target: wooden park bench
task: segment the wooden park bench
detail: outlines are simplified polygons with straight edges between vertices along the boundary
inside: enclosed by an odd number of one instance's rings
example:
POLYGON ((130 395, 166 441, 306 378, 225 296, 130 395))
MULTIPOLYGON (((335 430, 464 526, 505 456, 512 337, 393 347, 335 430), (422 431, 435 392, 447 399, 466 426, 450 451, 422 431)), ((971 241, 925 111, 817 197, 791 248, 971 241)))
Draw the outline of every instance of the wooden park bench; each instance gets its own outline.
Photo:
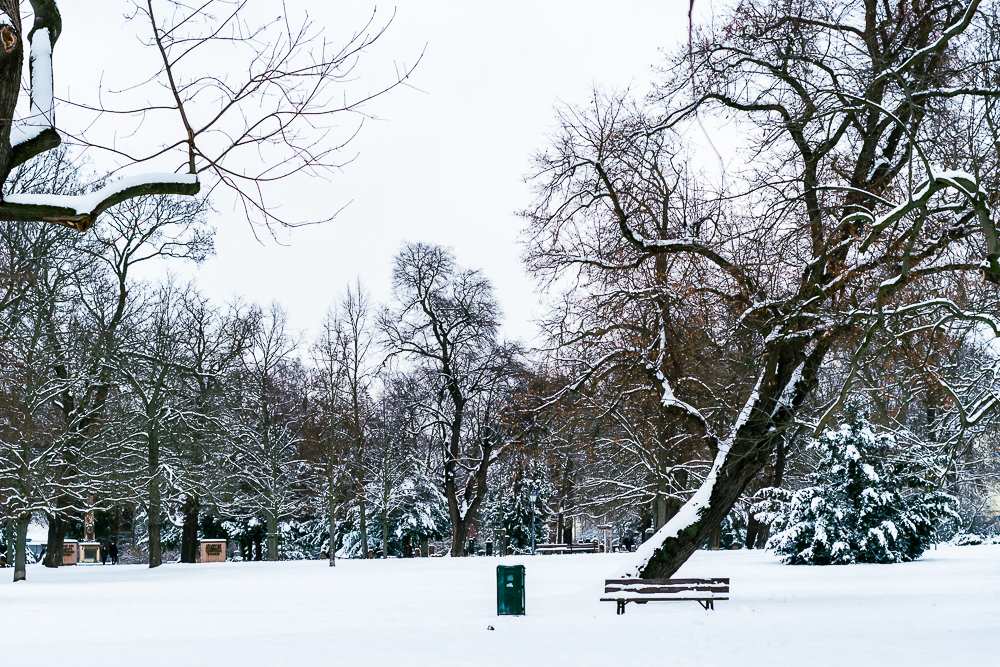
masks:
POLYGON ((582 553, 593 553, 597 552, 599 545, 596 543, 576 543, 572 544, 541 544, 536 547, 537 552, 545 554, 582 553))
POLYGON ((729 578, 714 578, 710 579, 621 579, 605 580, 605 595, 600 601, 617 601, 617 614, 622 615, 625 611, 625 605, 629 602, 644 604, 651 601, 697 601, 707 610, 714 609, 714 600, 729 600, 729 578))

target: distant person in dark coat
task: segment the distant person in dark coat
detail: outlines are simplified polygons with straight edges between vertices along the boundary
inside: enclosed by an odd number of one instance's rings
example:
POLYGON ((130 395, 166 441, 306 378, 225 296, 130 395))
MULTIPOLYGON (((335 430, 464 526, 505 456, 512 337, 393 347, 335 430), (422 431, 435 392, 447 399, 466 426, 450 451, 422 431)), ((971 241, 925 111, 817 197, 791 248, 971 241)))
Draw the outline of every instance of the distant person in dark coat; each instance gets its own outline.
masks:
POLYGON ((109 554, 108 552, 109 550, 107 545, 102 545, 100 548, 101 559, 102 565, 105 565, 107 562, 109 554))
POLYGON ((108 554, 113 565, 118 564, 118 549, 116 544, 113 540, 108 548, 108 554))

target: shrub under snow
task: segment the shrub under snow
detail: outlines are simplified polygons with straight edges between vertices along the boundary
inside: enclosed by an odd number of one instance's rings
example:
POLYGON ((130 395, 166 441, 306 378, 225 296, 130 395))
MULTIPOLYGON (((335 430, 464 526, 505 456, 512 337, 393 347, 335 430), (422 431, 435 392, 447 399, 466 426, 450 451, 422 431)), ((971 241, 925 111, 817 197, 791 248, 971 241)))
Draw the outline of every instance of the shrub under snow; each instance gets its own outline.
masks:
POLYGON ((919 458, 911 447, 900 446, 893 434, 875 432, 870 424, 859 419, 834 431, 828 431, 812 444, 819 452, 819 466, 813 476, 814 485, 794 492, 778 489, 766 489, 759 495, 763 499, 754 507, 759 518, 774 521, 779 530, 767 543, 787 564, 810 564, 889 563, 910 561, 919 557, 930 545, 937 518, 953 512, 950 506, 953 497, 930 488, 924 475, 939 462, 933 457, 919 458))

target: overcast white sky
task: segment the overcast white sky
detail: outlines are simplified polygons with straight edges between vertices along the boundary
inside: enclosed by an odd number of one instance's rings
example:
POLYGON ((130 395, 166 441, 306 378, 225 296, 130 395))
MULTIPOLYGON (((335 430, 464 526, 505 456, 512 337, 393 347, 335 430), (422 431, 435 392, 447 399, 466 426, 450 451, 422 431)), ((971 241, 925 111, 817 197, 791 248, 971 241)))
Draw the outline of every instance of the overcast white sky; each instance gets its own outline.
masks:
MULTIPOLYGON (((521 265, 518 237, 522 224, 514 213, 531 202, 524 179, 532 152, 544 146, 557 101, 585 102, 592 85, 645 88, 660 57, 658 50, 687 38, 687 0, 623 0, 613 3, 584 0, 510 0, 489 3, 464 0, 405 0, 398 5, 378 5, 379 16, 397 14, 384 38, 376 44, 358 69, 362 81, 376 85, 392 77, 397 64, 410 64, 425 52, 412 80, 415 89, 399 89, 369 107, 381 120, 367 123, 350 148, 358 158, 326 183, 287 189, 287 203, 310 202, 331 211, 349 203, 333 222, 280 234, 283 244, 257 241, 246 220, 220 203, 216 255, 201 267, 173 266, 175 274, 196 276, 203 291, 222 301, 239 294, 262 305, 276 299, 288 310, 292 326, 311 332, 344 287, 358 275, 377 303, 388 299, 392 257, 406 239, 452 246, 461 265, 481 269, 493 281, 507 318, 506 335, 528 340, 535 334, 532 317, 540 313, 539 298, 521 265)), ((103 76, 108 89, 127 66, 139 67, 145 55, 136 50, 135 27, 121 19, 129 4, 121 0, 96 2, 61 1, 65 29, 55 52, 56 94, 80 94, 103 76)), ((361 2, 289 0, 289 6, 306 9, 333 37, 360 24, 375 5, 361 2)))

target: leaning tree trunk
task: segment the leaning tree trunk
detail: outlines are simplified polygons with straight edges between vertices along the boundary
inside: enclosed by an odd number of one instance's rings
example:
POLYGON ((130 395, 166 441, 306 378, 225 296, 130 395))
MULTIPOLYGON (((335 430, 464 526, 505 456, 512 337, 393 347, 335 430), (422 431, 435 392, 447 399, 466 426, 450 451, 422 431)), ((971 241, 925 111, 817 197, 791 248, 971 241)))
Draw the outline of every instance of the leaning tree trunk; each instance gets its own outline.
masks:
POLYGON ((17 518, 16 524, 15 550, 14 561, 14 571, 13 580, 14 582, 26 580, 26 536, 31 517, 29 513, 17 518))
POLYGON ((184 519, 182 531, 181 550, 180 559, 182 563, 197 563, 198 549, 198 528, 200 503, 196 495, 188 495, 182 507, 184 519))
POLYGON ((679 512, 636 552, 636 560, 619 572, 619 577, 638 577, 650 579, 669 579, 696 550, 708 540, 715 527, 720 525, 740 498, 749 482, 763 470, 777 442, 794 420, 794 414, 817 384, 816 373, 828 349, 828 343, 822 341, 806 357, 802 348, 787 342, 777 343, 763 355, 763 369, 756 389, 749 398, 729 438, 718 446, 718 453, 706 480, 679 512))

